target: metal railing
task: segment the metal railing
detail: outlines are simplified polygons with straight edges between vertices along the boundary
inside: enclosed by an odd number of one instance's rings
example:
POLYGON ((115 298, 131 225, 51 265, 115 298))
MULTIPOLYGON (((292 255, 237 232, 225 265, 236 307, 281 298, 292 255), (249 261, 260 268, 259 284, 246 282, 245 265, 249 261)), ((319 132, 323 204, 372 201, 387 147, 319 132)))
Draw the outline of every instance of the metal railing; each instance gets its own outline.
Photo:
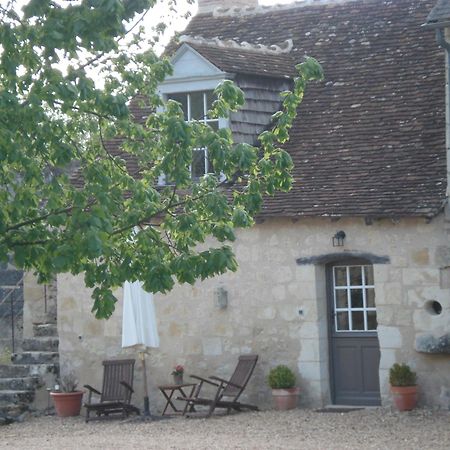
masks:
POLYGON ((11 318, 10 316, 11 324, 11 344, 12 348, 11 349, 12 353, 15 353, 15 321, 14 302, 13 293, 17 290, 23 287, 24 273, 18 282, 12 287, 2 287, 3 289, 8 291, 4 297, 0 301, 0 307, 5 304, 8 299, 10 300, 10 312, 11 318))

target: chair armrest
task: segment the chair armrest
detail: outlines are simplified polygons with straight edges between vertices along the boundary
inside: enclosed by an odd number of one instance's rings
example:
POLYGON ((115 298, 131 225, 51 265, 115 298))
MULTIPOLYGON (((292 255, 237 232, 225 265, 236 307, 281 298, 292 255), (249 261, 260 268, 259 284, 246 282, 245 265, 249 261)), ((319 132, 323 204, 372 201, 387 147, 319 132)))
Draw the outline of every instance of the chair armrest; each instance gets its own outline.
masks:
POLYGON ((209 378, 220 382, 224 384, 226 384, 240 389, 243 387, 241 386, 236 384, 231 382, 231 381, 226 380, 216 376, 210 376, 209 378))
POLYGON ((89 385, 84 385, 85 388, 89 390, 89 391, 101 396, 103 394, 91 386, 89 385))
POLYGON ((131 393, 134 393, 134 391, 132 387, 126 382, 124 381, 120 381, 120 384, 127 388, 131 393))
POLYGON ((190 377, 201 381, 215 386, 218 386, 218 384, 214 382, 209 379, 204 378, 196 375, 190 375, 190 377))

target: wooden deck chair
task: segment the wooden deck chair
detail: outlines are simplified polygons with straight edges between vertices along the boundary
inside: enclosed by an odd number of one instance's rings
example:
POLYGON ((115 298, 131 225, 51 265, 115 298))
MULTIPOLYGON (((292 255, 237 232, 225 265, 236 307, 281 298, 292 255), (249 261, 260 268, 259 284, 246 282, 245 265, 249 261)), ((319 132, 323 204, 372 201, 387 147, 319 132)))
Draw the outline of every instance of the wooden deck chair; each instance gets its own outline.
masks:
POLYGON ((134 392, 132 387, 133 383, 134 369, 135 359, 127 359, 125 360, 106 360, 102 363, 104 367, 102 391, 100 392, 89 385, 83 385, 89 392, 88 401, 84 405, 86 409, 86 423, 90 420, 110 418, 110 416, 115 417, 119 414, 121 418, 124 418, 132 412, 140 414, 140 410, 136 407, 130 404, 132 393, 134 392), (92 402, 92 393, 100 396, 99 402, 92 402), (90 417, 90 412, 96 412, 96 417, 90 417))
POLYGON ((202 415, 207 417, 211 416, 216 408, 226 408, 228 413, 233 409, 240 412, 243 409, 258 410, 257 406, 242 403, 237 400, 245 389, 254 369, 258 359, 258 355, 240 355, 237 365, 230 379, 226 380, 216 376, 212 376, 205 378, 195 375, 190 376, 199 381, 192 397, 178 397, 178 399, 187 402, 182 415, 191 416, 197 416, 201 414, 195 412, 195 405, 204 405, 209 406, 207 413, 202 415), (205 383, 217 387, 215 394, 212 398, 206 398, 201 396, 202 392, 202 388, 205 383))

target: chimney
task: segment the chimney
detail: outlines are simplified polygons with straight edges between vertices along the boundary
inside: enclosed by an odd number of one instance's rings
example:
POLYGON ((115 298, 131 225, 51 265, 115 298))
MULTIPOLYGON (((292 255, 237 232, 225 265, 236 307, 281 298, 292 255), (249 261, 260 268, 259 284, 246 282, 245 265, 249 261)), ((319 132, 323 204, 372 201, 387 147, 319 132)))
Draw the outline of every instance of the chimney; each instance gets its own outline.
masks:
POLYGON ((242 8, 243 7, 254 7, 258 6, 258 0, 198 0, 198 14, 208 13, 212 12, 215 8, 219 7, 223 8, 238 7, 242 8))

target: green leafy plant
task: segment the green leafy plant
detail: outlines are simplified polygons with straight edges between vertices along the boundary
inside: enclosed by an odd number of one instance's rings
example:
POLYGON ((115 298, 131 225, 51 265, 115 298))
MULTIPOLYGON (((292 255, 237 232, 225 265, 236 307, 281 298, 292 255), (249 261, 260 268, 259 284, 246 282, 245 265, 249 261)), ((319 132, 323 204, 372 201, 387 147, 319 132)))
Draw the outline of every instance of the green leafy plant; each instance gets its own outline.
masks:
POLYGON ((69 373, 63 376, 60 381, 59 387, 56 391, 69 393, 73 392, 77 391, 78 381, 76 377, 73 372, 69 372, 69 373))
POLYGON ((416 386, 417 377, 416 373, 412 371, 410 367, 406 364, 401 364, 395 363, 390 369, 389 375, 389 379, 391 386, 416 386))
POLYGON ((270 371, 267 379, 269 386, 273 389, 289 389, 294 387, 296 382, 296 377, 293 371, 288 367, 284 365, 278 365, 270 371))

